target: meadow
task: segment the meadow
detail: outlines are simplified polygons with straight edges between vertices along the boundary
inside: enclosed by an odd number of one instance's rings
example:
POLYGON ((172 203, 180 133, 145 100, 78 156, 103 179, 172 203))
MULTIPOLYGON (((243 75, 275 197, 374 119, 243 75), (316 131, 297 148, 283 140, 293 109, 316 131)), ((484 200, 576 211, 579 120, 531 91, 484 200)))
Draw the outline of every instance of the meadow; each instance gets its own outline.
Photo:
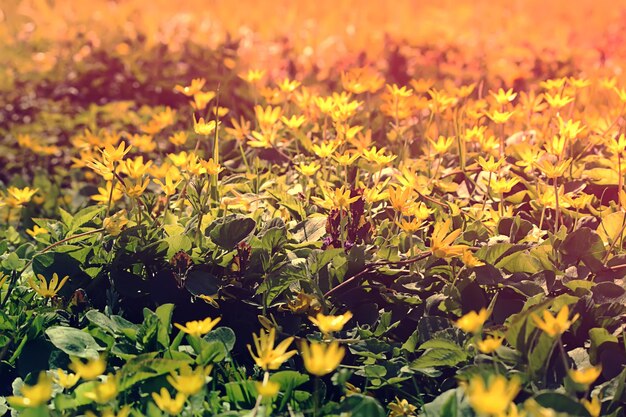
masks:
POLYGON ((0 415, 30 417, 115 416, 456 417, 620 417, 626 412, 626 171, 626 3, 605 0, 551 1, 258 1, 0 0, 0 415))

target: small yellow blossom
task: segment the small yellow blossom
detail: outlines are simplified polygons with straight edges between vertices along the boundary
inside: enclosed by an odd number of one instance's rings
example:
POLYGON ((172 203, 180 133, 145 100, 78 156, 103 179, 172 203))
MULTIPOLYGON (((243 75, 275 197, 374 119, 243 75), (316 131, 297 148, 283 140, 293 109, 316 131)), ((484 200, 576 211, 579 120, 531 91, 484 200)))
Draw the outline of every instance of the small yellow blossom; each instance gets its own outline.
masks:
POLYGON ((104 404, 110 401, 115 398, 118 392, 117 378, 113 374, 109 374, 104 382, 98 382, 91 390, 84 393, 84 396, 100 404, 104 404))
POLYGON ((262 382, 255 382, 255 387, 257 394, 261 396, 270 398, 276 396, 280 391, 280 384, 269 380, 265 380, 262 382))
POLYGON ((493 353, 496 350, 501 346, 504 338, 501 336, 489 336, 484 339, 476 342, 478 348, 480 352, 487 354, 493 353))
POLYGON ((109 217, 106 217, 103 222, 103 227, 108 234, 112 236, 118 236, 126 226, 129 221, 126 215, 126 210, 122 210, 109 217))
POLYGON ((106 369, 106 361, 101 357, 96 358, 88 360, 86 363, 76 358, 71 358, 71 363, 68 367, 72 370, 84 380, 91 380, 96 378, 104 373, 106 369))
POLYGON ((33 278, 29 278, 28 282, 30 287, 36 292, 43 297, 48 298, 53 298, 65 284, 69 279, 69 275, 62 278, 60 282, 57 273, 53 273, 52 279, 48 283, 45 277, 41 274, 37 274, 37 277, 40 283, 36 283, 33 278))
POLYGON ((23 385, 20 389, 22 396, 9 396, 7 399, 10 405, 20 407, 36 407, 49 401, 52 396, 52 381, 43 371, 39 375, 37 383, 31 386, 27 385, 23 385))
POLYGON ((517 378, 509 380, 503 375, 492 375, 486 384, 482 376, 474 375, 465 388, 469 398, 469 402, 473 409, 478 413, 493 416, 501 416, 511 407, 516 407, 512 402, 519 392, 521 387, 520 382, 517 378))
POLYGON ((345 312, 347 313, 338 316, 326 315, 322 313, 318 313, 315 318, 309 316, 309 320, 319 328, 322 333, 327 334, 338 331, 341 331, 344 326, 353 316, 351 312, 345 312))
POLYGON ((578 313, 574 315, 570 321, 569 318, 569 305, 564 305, 555 317, 548 310, 544 310, 543 315, 543 320, 541 319, 535 314, 531 316, 536 326, 547 334, 552 337, 559 336, 569 329, 569 328, 579 317, 578 313))
POLYGON ((26 187, 21 189, 16 187, 7 187, 7 193, 8 195, 5 201, 9 207, 21 207, 30 202, 34 195, 39 191, 37 188, 33 189, 26 187))
POLYGON ((160 394, 152 392, 152 397, 155 403, 159 409, 171 415, 178 415, 182 411, 187 398, 185 394, 178 392, 174 398, 171 397, 169 391, 165 387, 161 387, 160 394))
POLYGON ((306 341, 303 341, 300 346, 301 353, 304 364, 308 372, 316 376, 321 377, 335 370, 340 364, 345 354, 345 348, 342 347, 335 341, 328 344, 323 343, 313 342, 309 345, 306 341))
POLYGON ((417 410, 417 407, 411 404, 405 399, 400 400, 397 396, 394 402, 389 403, 388 407, 390 410, 389 417, 411 417, 416 415, 415 411, 417 410))
POLYGON ((62 387, 66 389, 73 387, 77 383, 80 378, 79 374, 71 373, 66 373, 61 369, 57 369, 54 375, 55 381, 62 387))
POLYGON ((455 322, 455 325, 465 332, 468 333, 478 333, 482 328, 490 313, 487 309, 483 308, 477 313, 476 311, 472 311, 464 315, 455 322))
POLYGON ((169 383, 179 392, 189 396, 196 394, 204 387, 205 383, 206 377, 211 371, 213 367, 212 365, 207 366, 206 368, 199 366, 193 371, 189 365, 185 364, 180 368, 178 372, 171 372, 166 378, 169 383))
POLYGON ((569 376, 575 383, 588 386, 592 384, 600 375, 602 371, 602 365, 593 366, 578 370, 573 370, 573 369, 569 371, 569 376))
POLYGON ((449 232, 452 225, 451 219, 449 217, 444 223, 437 222, 434 227, 431 237, 431 243, 430 248, 433 255, 439 258, 451 258, 462 255, 468 248, 466 245, 453 245, 453 243, 462 232, 460 228, 449 232))
POLYGON ((314 175, 321 167, 321 165, 316 162, 312 162, 308 164, 306 164, 302 162, 301 162, 294 168, 303 175, 309 177, 314 175))
POLYGON ((221 316, 215 319, 208 317, 203 320, 197 320, 186 322, 184 327, 178 323, 173 324, 178 328, 185 333, 190 335, 199 337, 210 332, 219 322, 221 320, 221 316))
POLYGON ((601 412, 602 407, 600 398, 597 396, 592 396, 591 400, 590 401, 586 399, 582 399, 581 402, 585 408, 589 413, 592 417, 599 417, 601 412))
POLYGON ((250 345, 246 345, 249 351, 256 364, 261 368, 265 370, 276 370, 287 360, 297 353, 295 350, 287 352, 287 349, 294 339, 293 337, 289 337, 284 340, 275 347, 274 347, 276 331, 273 326, 267 333, 264 329, 260 330, 259 336, 253 333, 253 339, 257 355, 254 354, 250 345))

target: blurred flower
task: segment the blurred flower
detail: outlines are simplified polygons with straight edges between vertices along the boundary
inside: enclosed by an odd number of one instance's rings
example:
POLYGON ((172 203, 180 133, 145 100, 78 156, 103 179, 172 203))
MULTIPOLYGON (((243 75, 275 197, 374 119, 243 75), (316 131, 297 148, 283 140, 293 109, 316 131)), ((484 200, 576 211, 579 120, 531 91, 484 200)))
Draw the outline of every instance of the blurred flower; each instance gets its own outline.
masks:
POLYGON ((575 383, 588 386, 592 384, 600 375, 602 371, 602 365, 593 366, 578 370, 573 369, 569 370, 569 376, 575 383))
POLYGON ((185 95, 190 97, 197 93, 201 91, 207 81, 203 78, 195 78, 197 79, 192 79, 191 84, 188 86, 175 85, 175 91, 179 92, 185 95))
POLYGON ((345 348, 339 346, 338 342, 334 341, 328 344, 316 342, 311 342, 310 346, 306 341, 303 341, 300 346, 301 353, 304 364, 308 372, 316 376, 321 377, 335 370, 340 364, 345 354, 345 348))
POLYGON ((69 367, 72 370, 84 380, 91 380, 96 378, 104 373, 106 369, 106 363, 104 359, 100 357, 93 359, 89 359, 86 363, 77 358, 72 357, 69 367))
POLYGON ((600 398, 596 395, 592 396, 591 401, 590 401, 586 399, 582 399, 581 402, 585 408, 589 413, 591 417, 599 417, 601 412, 602 407, 600 398))
POLYGON ((52 396, 52 382, 45 372, 40 372, 37 383, 31 386, 25 384, 20 388, 21 396, 11 396, 7 397, 7 400, 12 407, 37 407, 48 402, 52 396))
POLYGON ((487 354, 493 353, 496 350, 501 346, 504 338, 501 336, 489 336, 484 339, 476 342, 478 348, 480 352, 487 354))
POLYGON ((117 379, 114 375, 108 374, 104 382, 99 382, 94 385, 91 390, 85 391, 83 395, 87 398, 100 404, 104 404, 110 401, 115 398, 118 392, 117 379))
POLYGON ((35 236, 49 234, 49 231, 46 229, 37 225, 33 225, 33 229, 27 229, 26 232, 28 234, 32 237, 37 237, 35 236))
POLYGON ((449 232, 452 225, 451 218, 447 218, 445 222, 437 222, 434 227, 431 237, 431 241, 430 248, 433 255, 439 258, 450 258, 462 255, 464 251, 466 251, 468 247, 465 245, 453 245, 453 243, 462 232, 461 228, 449 232))
POLYGON ((490 314, 490 313, 487 309, 483 308, 477 313, 476 311, 472 311, 464 315, 455 322, 455 325, 465 332, 468 333, 479 333, 490 314))
POLYGON ((206 376, 210 373, 213 367, 212 364, 206 367, 199 366, 193 371, 188 364, 184 364, 177 372, 171 372, 166 379, 178 392, 190 396, 199 392, 205 385, 206 376))
POLYGON ((308 164, 306 164, 302 162, 301 162, 294 168, 303 175, 309 177, 314 175, 321 167, 321 165, 316 162, 312 162, 308 164))
POLYGON ((520 381, 515 378, 508 381, 504 375, 491 375, 486 385, 482 375, 473 375, 465 389, 469 399, 469 403, 476 412, 480 414, 485 414, 493 416, 502 416, 511 407, 516 407, 512 402, 520 390, 520 381))
POLYGON ((7 193, 8 195, 5 201, 10 207, 21 207, 30 201, 35 194, 39 191, 37 188, 33 189, 26 187, 21 189, 16 187, 7 187, 7 193))
POLYGON ((160 394, 154 392, 151 394, 154 401, 158 408, 163 411, 171 415, 176 415, 180 414, 183 409, 185 403, 188 397, 185 394, 178 392, 174 398, 171 397, 169 391, 165 387, 161 387, 160 394))
POLYGON ((54 378, 57 383, 62 387, 66 389, 73 387, 77 383, 80 378, 79 374, 71 373, 67 373, 61 369, 57 369, 55 375, 54 373, 54 378))
POLYGON ((280 391, 280 384, 269 380, 265 380, 262 382, 255 381, 255 388, 258 395, 265 397, 273 397, 277 395, 280 391))

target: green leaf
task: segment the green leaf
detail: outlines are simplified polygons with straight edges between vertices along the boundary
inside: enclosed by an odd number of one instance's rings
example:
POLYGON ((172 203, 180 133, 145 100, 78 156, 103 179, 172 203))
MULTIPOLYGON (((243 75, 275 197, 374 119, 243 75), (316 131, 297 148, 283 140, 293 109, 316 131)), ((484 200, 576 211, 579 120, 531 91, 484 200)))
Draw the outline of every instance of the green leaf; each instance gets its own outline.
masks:
POLYGON ((221 342, 228 353, 233 350, 236 340, 236 336, 234 332, 231 328, 227 327, 220 327, 214 330, 213 330, 204 336, 203 339, 209 342, 221 342))
POLYGON ((114 335, 119 332, 119 328, 116 323, 107 316, 97 310, 93 309, 88 311, 85 315, 88 320, 94 325, 114 335))
POLYGON ((594 365, 598 363, 599 358, 598 357, 599 349, 604 343, 609 343, 618 344, 618 338, 609 333, 607 329, 601 328, 593 328, 589 330, 589 336, 591 343, 589 351, 590 362, 594 365))
POLYGON ((93 358, 98 357, 98 351, 104 350, 104 348, 100 347, 92 336, 89 334, 76 328, 60 326, 52 326, 46 330, 46 334, 54 346, 71 356, 82 358, 93 358))
POLYGON ((583 405, 579 402, 564 394, 556 392, 544 392, 536 395, 534 398, 537 403, 543 407, 552 409, 558 412, 565 413, 569 416, 582 416, 589 417, 589 414, 583 405))
POLYGON ((213 242, 225 249, 231 250, 240 242, 248 236, 256 227, 256 223, 252 218, 244 217, 240 215, 230 215, 223 218, 221 218, 215 221, 207 228, 206 232, 213 242))
POLYGON ((386 417, 386 412, 377 400, 368 396, 360 394, 354 394, 346 397, 341 403, 341 410, 352 417, 386 417))
POLYGON ((167 251, 166 255, 167 259, 171 258, 177 253, 181 251, 186 252, 190 251, 192 247, 192 240, 186 235, 180 235, 168 236, 162 240, 167 246, 167 251))
POLYGON ((602 269, 603 265, 602 261, 606 253, 605 247, 601 237, 594 231, 586 227, 582 227, 567 235, 565 239, 558 248, 563 257, 563 261, 567 264, 573 265, 581 260, 591 271, 596 272, 602 269))
MULTIPOLYGON (((451 343, 449 343, 450 348, 435 348, 426 350, 419 358, 410 363, 409 368, 413 370, 420 370, 425 368, 429 368, 441 366, 454 366, 466 360, 467 358, 467 354, 465 350, 458 346, 451 343)), ((442 345, 448 341, 441 341, 442 345)))

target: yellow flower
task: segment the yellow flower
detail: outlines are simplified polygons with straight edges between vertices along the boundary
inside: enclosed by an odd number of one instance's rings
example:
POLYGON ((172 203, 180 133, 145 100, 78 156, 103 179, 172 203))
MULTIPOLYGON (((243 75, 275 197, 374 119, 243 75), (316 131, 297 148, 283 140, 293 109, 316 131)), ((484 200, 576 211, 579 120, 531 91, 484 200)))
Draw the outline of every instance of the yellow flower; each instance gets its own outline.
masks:
POLYGON ((461 259, 464 264, 469 267, 476 267, 485 265, 485 263, 476 258, 471 252, 470 250, 465 250, 462 255, 461 259))
POLYGON ((264 76, 266 72, 265 70, 255 70, 251 69, 246 73, 238 76, 246 81, 252 84, 254 84, 261 80, 264 76))
POLYGON ((309 320, 313 323, 319 328, 322 333, 327 334, 332 332, 341 331, 343 327, 353 316, 352 312, 347 312, 341 315, 335 316, 329 315, 327 316, 321 313, 318 313, 315 318, 309 316, 309 320))
POLYGON ((84 396, 100 404, 104 404, 110 401, 115 398, 118 392, 117 380, 115 376, 111 374, 108 374, 105 381, 97 383, 92 389, 92 390, 84 393, 84 396))
POLYGON ((510 406, 515 406, 512 402, 520 390, 520 383, 518 379, 507 380, 505 376, 501 375, 494 375, 490 377, 486 385, 483 377, 479 375, 474 375, 466 387, 466 392, 469 398, 469 403, 476 412, 480 414, 494 415, 499 416, 504 414, 510 406))
POLYGON ((287 352, 287 349, 294 339, 293 337, 288 337, 280 343, 274 349, 275 337, 275 328, 273 327, 267 332, 261 328, 259 335, 253 334, 253 339, 257 355, 254 354, 250 345, 246 345, 249 351, 256 364, 264 370, 276 370, 287 360, 297 353, 295 350, 287 352))
POLYGON ((553 95, 549 93, 545 93, 544 96, 546 101, 551 107, 559 109, 572 102, 575 99, 572 97, 561 95, 561 93, 556 93, 553 95))
POLYGON ((392 208, 400 213, 405 214, 405 210, 409 208, 413 204, 412 197, 412 188, 408 187, 390 187, 388 193, 388 198, 392 208))
POLYGON ((397 396, 394 402, 389 403, 388 407, 390 410, 389 417, 408 417, 415 416, 415 412, 417 407, 411 404, 405 399, 400 400, 397 396))
POLYGON ((108 165, 122 160, 125 155, 133 148, 131 146, 126 147, 126 143, 122 141, 117 148, 110 144, 105 145, 104 149, 101 149, 102 156, 104 161, 105 165, 108 165))
POLYGON ((152 161, 148 161, 144 163, 142 155, 133 159, 129 159, 124 161, 121 165, 121 171, 126 174, 133 179, 138 179, 143 177, 147 173, 149 169, 152 164, 152 161))
POLYGON ((69 279, 69 275, 62 278, 60 282, 57 273, 53 273, 52 279, 48 283, 45 277, 41 274, 37 274, 37 278, 40 280, 37 284, 33 278, 29 278, 28 282, 30 287, 36 292, 43 297, 48 298, 53 298, 69 279))
POLYGON ((215 319, 208 317, 206 319, 197 321, 196 320, 192 321, 186 322, 185 327, 177 323, 174 324, 177 328, 184 332, 193 336, 199 337, 210 332, 217 324, 221 320, 221 316, 215 319))
POLYGON ((150 179, 146 178, 145 180, 141 181, 142 180, 133 181, 128 178, 124 178, 124 186, 125 192, 129 197, 133 198, 137 198, 141 197, 150 183, 150 179))
POLYGON ((536 326, 552 337, 558 336, 568 330, 571 325, 579 318, 579 313, 575 314, 573 318, 569 320, 569 305, 564 305, 556 316, 554 316, 548 311, 544 309, 542 321, 536 314, 531 315, 536 326))
POLYGON ((22 189, 15 187, 8 187, 7 190, 8 195, 6 199, 6 203, 11 207, 21 207, 30 201, 35 194, 39 191, 37 188, 33 189, 26 187, 22 189))
POLYGON ((193 118, 194 124, 194 133, 207 136, 211 134, 221 122, 217 122, 214 120, 207 121, 202 117, 197 121, 194 114, 193 118))
POLYGON ((274 129, 278 122, 281 116, 282 111, 281 107, 274 107, 268 106, 264 109, 261 105, 257 105, 254 109, 255 113, 259 126, 262 131, 269 131, 274 129))
POLYGON ((159 409, 171 415, 175 415, 179 414, 182 410, 186 401, 187 397, 185 394, 178 392, 174 398, 171 397, 169 392, 166 388, 162 387, 159 394, 153 392, 152 397, 155 403, 159 409))
POLYGON ((446 153, 449 149, 453 143, 454 139, 454 137, 449 137, 439 136, 436 142, 430 139, 428 139, 429 141, 432 145, 435 151, 438 155, 442 155, 446 153))
POLYGON ((220 164, 215 162, 213 158, 209 158, 209 160, 207 161, 201 161, 201 165, 203 166, 206 171, 208 175, 216 175, 220 173, 224 169, 220 164))
POLYGON ((103 222, 103 227, 108 234, 112 236, 118 236, 129 222, 126 216, 126 210, 121 210, 111 216, 105 218, 103 222))
POLYGON ((506 111, 502 112, 497 110, 495 110, 491 113, 486 113, 487 117, 489 117, 493 122, 497 124, 501 124, 505 123, 514 115, 515 111, 506 111))
POLYGON ((0 272, 0 289, 1 289, 9 278, 9 275, 6 275, 2 272, 0 272))
POLYGON ((463 254, 468 248, 466 245, 453 245, 454 240, 462 233, 461 229, 457 229, 449 233, 451 226, 451 220, 449 217, 444 223, 438 222, 435 224, 431 238, 431 250, 433 255, 439 258, 452 258, 463 254))
POLYGON ((177 188, 182 181, 183 180, 174 181, 174 176, 178 174, 175 168, 171 168, 165 175, 165 183, 158 179, 152 180, 161 187, 166 196, 171 196, 175 194, 177 188))
POLYGON ((296 90, 301 84, 299 81, 295 80, 289 80, 287 77, 277 84, 277 85, 281 91, 286 93, 290 93, 296 90))
POLYGON ((351 189, 346 189, 344 185, 340 188, 336 188, 333 192, 328 193, 324 189, 324 199, 316 197, 312 197, 312 200, 318 205, 326 209, 337 208, 342 208, 349 209, 350 204, 356 201, 360 198, 358 195, 354 197, 350 197, 351 193, 351 189))
POLYGON ((385 148, 382 148, 378 151, 375 145, 369 149, 362 149, 362 155, 367 161, 372 162, 376 165, 381 166, 385 165, 396 159, 397 155, 385 155, 385 148))
POLYGON ((622 103, 626 103, 626 89, 623 88, 613 87, 613 91, 617 94, 619 98, 622 103))
POLYGON ((483 308, 477 313, 476 311, 472 311, 464 315, 455 322, 455 325, 465 332, 468 333, 479 333, 490 314, 490 313, 487 309, 483 308))
POLYGON ((319 145, 315 144, 311 146, 311 148, 316 155, 321 158, 326 158, 333 154, 337 148, 337 144, 334 142, 325 142, 319 145))
POLYGON ((520 180, 516 178, 508 179, 504 178, 500 178, 491 182, 491 188, 495 194, 504 194, 510 192, 513 187, 518 184, 520 180))
POLYGON ((581 402, 586 409, 592 417, 599 417, 601 412, 602 405, 601 404, 600 398, 597 396, 593 396, 590 401, 586 399, 582 399, 581 402))
POLYGON ((57 383, 62 387, 66 389, 73 387, 77 383, 80 378, 79 374, 70 373, 66 373, 61 369, 57 369, 54 376, 57 383))
POLYGON ((203 78, 195 78, 197 79, 192 79, 191 84, 187 86, 176 85, 174 89, 178 92, 190 97, 199 92, 204 86, 207 81, 203 78))
POLYGON ((113 188, 113 192, 110 191, 113 186, 112 181, 108 181, 105 187, 98 187, 98 194, 92 195, 91 199, 101 204, 106 204, 110 201, 115 202, 119 200, 123 197, 123 189, 121 183, 116 183, 115 187, 113 188))
POLYGON ((292 115, 289 119, 283 116, 281 117, 281 121, 290 129, 295 130, 299 129, 306 120, 306 117, 303 115, 298 116, 292 115))
POLYGON ((250 131, 251 123, 240 116, 239 122, 233 118, 229 119, 231 120, 232 128, 225 128, 225 131, 230 134, 234 137, 239 141, 243 141, 249 134, 250 136, 250 131))
POLYGON ((502 344, 503 340, 503 336, 489 336, 482 340, 477 341, 477 346, 481 353, 489 354, 493 352, 499 348, 502 344))
POLYGON ((49 401, 52 396, 52 381, 43 371, 39 375, 37 383, 34 386, 24 385, 20 389, 22 396, 10 396, 6 398, 11 406, 26 407, 36 407, 49 401))
POLYGON ((31 229, 26 230, 26 233, 33 237, 40 235, 48 234, 49 232, 48 230, 44 228, 37 225, 33 225, 33 228, 31 229))
POLYGON ((623 133, 620 136, 615 138, 611 140, 611 139, 607 140, 606 146, 609 151, 615 155, 623 155, 626 149, 626 137, 623 133))
POLYGON ((314 175, 321 167, 321 165, 316 162, 312 162, 308 164, 303 164, 305 163, 301 162, 294 168, 303 175, 309 177, 314 175))
POLYGON ((569 376, 575 383, 583 385, 591 385, 600 375, 602 371, 602 365, 592 366, 584 369, 578 370, 569 370, 569 376))
POLYGON ((558 162, 556 165, 552 164, 549 160, 545 159, 541 161, 534 163, 534 166, 540 170, 547 177, 551 179, 562 177, 572 162, 572 159, 568 159, 563 161, 558 162))
POLYGON ((409 220, 401 219, 399 223, 396 224, 400 227, 401 231, 402 230, 407 233, 411 234, 416 232, 421 227, 422 223, 422 222, 419 218, 415 218, 411 220, 409 220))
POLYGON ((280 384, 269 380, 265 380, 262 382, 255 382, 255 388, 258 395, 265 397, 274 397, 279 393, 280 389, 280 384))
POLYGON ((313 342, 309 345, 306 341, 303 341, 300 347, 305 367, 308 372, 316 376, 321 377, 335 370, 340 364, 345 354, 345 348, 339 346, 338 342, 334 341, 328 344, 313 342))
POLYGON ((205 368, 199 366, 193 371, 189 365, 185 364, 180 369, 178 373, 174 372, 167 376, 167 381, 179 392, 189 396, 196 394, 202 389, 205 383, 206 377, 211 371, 214 366, 210 365, 205 368))
POLYGON ((503 105, 508 103, 512 101, 516 98, 517 94, 518 93, 513 93, 513 89, 510 89, 506 91, 504 89, 500 88, 497 93, 491 92, 490 93, 495 99, 498 104, 503 105))
POLYGON ((216 93, 213 91, 206 92, 198 92, 193 95, 194 100, 191 104, 194 109, 200 111, 204 110, 209 102, 216 97, 216 93))
POLYGON ((397 84, 392 84, 394 85, 386 85, 387 91, 395 98, 406 98, 411 97, 413 93, 413 89, 409 89, 405 86, 404 86, 400 88, 397 84))
POLYGON ((492 155, 488 160, 486 160, 481 156, 479 156, 478 160, 478 164, 480 165, 483 170, 491 173, 495 173, 498 171, 505 161, 505 159, 503 158, 496 161, 492 155))
POLYGON ((71 363, 68 367, 72 370, 84 380, 90 380, 94 379, 103 374, 106 369, 106 361, 101 357, 97 357, 99 358, 89 360, 85 363, 79 359, 75 358, 71 358, 71 363))
POLYGON ((173 145, 177 146, 181 146, 185 144, 188 138, 188 133, 184 131, 178 131, 170 136, 168 139, 173 145))
POLYGON ((333 158, 340 166, 344 166, 345 167, 352 165, 360 156, 359 154, 347 151, 340 155, 334 155, 333 158))

